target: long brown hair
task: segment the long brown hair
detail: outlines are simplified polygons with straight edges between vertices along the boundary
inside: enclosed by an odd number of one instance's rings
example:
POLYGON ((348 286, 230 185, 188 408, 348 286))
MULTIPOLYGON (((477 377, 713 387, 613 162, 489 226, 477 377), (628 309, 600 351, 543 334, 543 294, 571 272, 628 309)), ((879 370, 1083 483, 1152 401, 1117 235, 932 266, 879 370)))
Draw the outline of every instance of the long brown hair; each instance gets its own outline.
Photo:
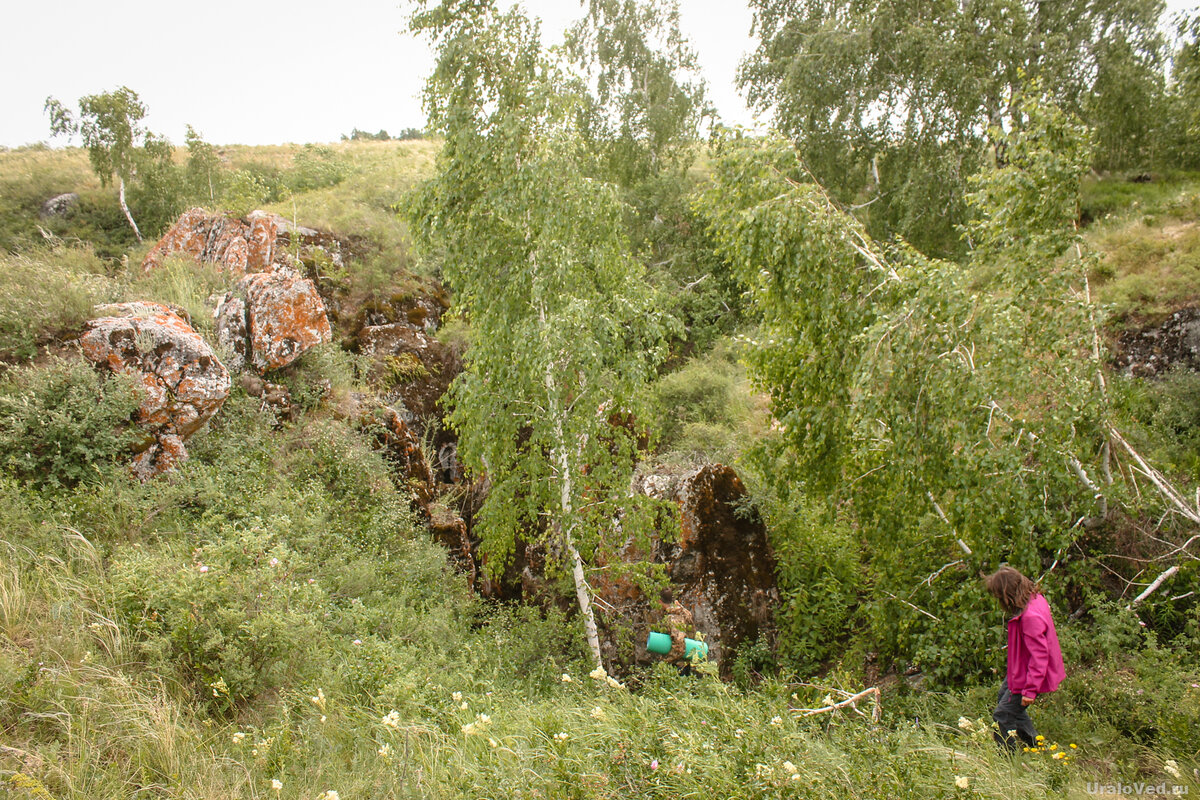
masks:
POLYGON ((987 591, 996 598, 1005 612, 1010 615, 1015 615, 1023 611, 1032 596, 1038 592, 1038 586, 1017 570, 1009 566, 1002 566, 995 572, 985 578, 985 584, 987 591))

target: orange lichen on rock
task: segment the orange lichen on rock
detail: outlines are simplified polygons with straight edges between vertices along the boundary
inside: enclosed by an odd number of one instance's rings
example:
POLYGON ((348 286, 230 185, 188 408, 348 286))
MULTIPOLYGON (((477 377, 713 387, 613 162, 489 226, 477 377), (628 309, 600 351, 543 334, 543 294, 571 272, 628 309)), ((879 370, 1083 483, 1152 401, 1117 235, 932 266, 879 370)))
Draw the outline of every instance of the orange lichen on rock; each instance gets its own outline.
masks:
POLYGON ((230 390, 230 375, 205 342, 181 314, 162 304, 138 302, 102 306, 97 310, 105 316, 89 321, 80 339, 81 351, 90 361, 113 372, 132 374, 144 389, 136 420, 149 436, 151 454, 139 459, 138 474, 147 477, 157 473, 155 463, 167 470, 187 457, 182 441, 197 430, 220 409, 230 390))

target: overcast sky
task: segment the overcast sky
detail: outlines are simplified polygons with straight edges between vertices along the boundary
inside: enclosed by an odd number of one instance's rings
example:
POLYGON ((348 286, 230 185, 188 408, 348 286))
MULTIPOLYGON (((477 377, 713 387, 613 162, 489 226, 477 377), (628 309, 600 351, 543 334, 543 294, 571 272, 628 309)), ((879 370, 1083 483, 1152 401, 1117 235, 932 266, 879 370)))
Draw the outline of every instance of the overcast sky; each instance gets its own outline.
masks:
MULTIPOLYGON (((182 145, 186 123, 194 126, 209 142, 253 144, 335 141, 352 129, 396 131, 425 124, 418 95, 432 59, 425 45, 402 33, 406 13, 400 0, 343 0, 337 4, 301 0, 271 4, 249 0, 211 0, 187 4, 171 0, 59 0, 55 2, 9 2, 3 16, 8 31, 0 60, 0 145, 15 146, 47 139, 49 126, 42 105, 49 94, 75 109, 77 98, 126 85, 137 92, 149 110, 146 126, 182 145)), ((726 122, 750 125, 753 121, 733 83, 737 63, 752 47, 749 10, 738 0, 680 0, 682 29, 697 50, 712 100, 726 122)), ((522 0, 527 10, 542 19, 545 40, 560 41, 563 28, 582 14, 579 0, 522 0)), ((1196 0, 1168 0, 1169 9, 1195 8, 1196 0)))
MULTIPOLYGON (((126 86, 137 92, 149 111, 146 126, 181 145, 187 123, 216 145, 335 141, 352 129, 396 131, 425 125, 418 94, 433 62, 426 46, 402 32, 407 13, 401 0, 343 0, 337 4, 297 0, 287 3, 265 3, 252 0, 206 0, 202 3, 180 3, 173 0, 62 0, 8 3, 3 15, 8 31, 0 59, 0 145, 14 146, 48 139, 48 122, 42 107, 50 94, 74 110, 78 97, 126 86)), ((751 47, 749 10, 738 1, 681 0, 681 26, 698 51, 714 102, 727 121, 749 124, 752 120, 733 84, 737 63, 751 47)), ((560 42, 563 28, 582 14, 579 0, 524 0, 525 9, 543 20, 543 39, 560 42)))

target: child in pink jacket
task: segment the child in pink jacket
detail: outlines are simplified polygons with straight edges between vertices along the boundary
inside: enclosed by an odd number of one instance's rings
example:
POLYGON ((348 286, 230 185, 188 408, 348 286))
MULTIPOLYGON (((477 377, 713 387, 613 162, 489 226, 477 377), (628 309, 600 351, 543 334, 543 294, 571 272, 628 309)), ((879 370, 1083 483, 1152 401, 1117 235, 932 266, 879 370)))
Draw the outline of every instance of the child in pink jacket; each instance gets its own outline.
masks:
POLYGON ((1003 746, 1015 751, 1017 744, 1012 731, 1028 746, 1035 746, 1037 733, 1026 709, 1042 694, 1055 691, 1065 676, 1062 654, 1048 603, 1035 584, 1014 568, 1005 565, 985 579, 986 588, 997 600, 1009 616, 1006 678, 1001 684, 997 706, 992 716, 1000 727, 995 738, 1003 746))

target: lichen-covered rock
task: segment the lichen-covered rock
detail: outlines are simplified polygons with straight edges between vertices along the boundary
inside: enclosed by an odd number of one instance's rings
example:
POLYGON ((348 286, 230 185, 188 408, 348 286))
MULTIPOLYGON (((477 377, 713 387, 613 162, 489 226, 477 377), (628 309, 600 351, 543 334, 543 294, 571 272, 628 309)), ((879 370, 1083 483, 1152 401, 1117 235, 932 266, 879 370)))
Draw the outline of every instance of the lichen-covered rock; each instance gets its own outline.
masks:
POLYGON ((357 341, 359 353, 372 357, 374 363, 371 374, 373 381, 380 389, 386 402, 402 405, 420 421, 439 417, 438 403, 462 368, 461 360, 453 349, 427 334, 423 326, 407 322, 397 322, 389 324, 365 327, 358 333, 357 341))
POLYGON ((238 371, 248 363, 261 374, 290 364, 304 351, 319 344, 331 341, 332 333, 323 302, 313 282, 288 269, 281 269, 268 273, 252 273, 242 279, 236 291, 228 294, 220 301, 215 311, 218 340, 231 354, 233 370, 238 371))
POLYGON ((233 293, 228 293, 218 301, 214 314, 217 342, 227 355, 228 367, 235 374, 240 373, 247 369, 250 359, 250 345, 249 322, 245 300, 233 293))
POLYGON ((139 302, 102 306, 97 311, 105 316, 89 321, 80 339, 81 350, 89 360, 112 371, 133 374, 145 390, 136 421, 149 434, 150 448, 143 452, 135 468, 140 476, 150 477, 172 467, 187 457, 182 441, 198 429, 220 409, 230 391, 230 374, 183 316, 165 305, 139 302))
POLYGON ((249 225, 226 214, 210 214, 202 209, 194 208, 185 212, 147 254, 142 263, 143 269, 147 271, 160 267, 168 256, 179 253, 189 256, 196 261, 217 264, 223 269, 240 275, 246 273, 249 265, 249 225))
POLYGON ((241 220, 224 213, 210 213, 198 207, 185 212, 151 250, 142 262, 143 269, 148 271, 159 267, 169 255, 183 254, 198 262, 214 264, 237 275, 258 272, 269 272, 281 267, 318 273, 324 268, 341 269, 351 248, 350 243, 333 235, 294 225, 279 215, 256 210, 241 220))

